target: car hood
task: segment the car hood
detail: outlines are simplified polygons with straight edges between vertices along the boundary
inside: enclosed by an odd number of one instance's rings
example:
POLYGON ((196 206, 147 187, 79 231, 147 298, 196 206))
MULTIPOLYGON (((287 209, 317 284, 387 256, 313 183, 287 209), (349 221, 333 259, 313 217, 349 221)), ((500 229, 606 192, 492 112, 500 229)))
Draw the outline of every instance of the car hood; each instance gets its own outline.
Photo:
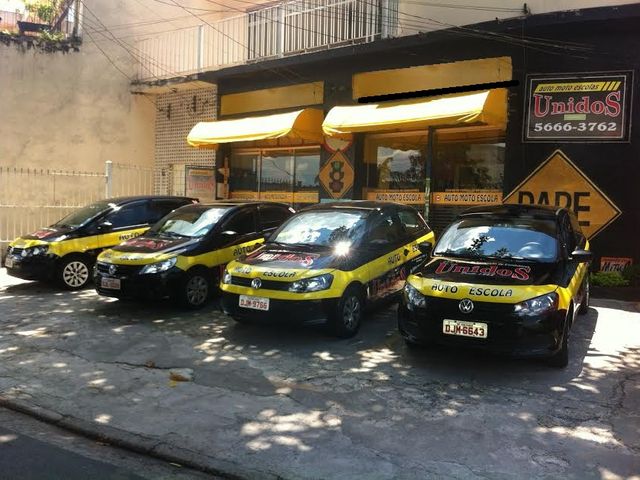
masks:
POLYGON ((241 264, 267 269, 290 270, 316 270, 333 269, 339 261, 330 248, 315 249, 303 246, 285 246, 270 244, 265 244, 252 252, 240 260, 241 264))
POLYGON ((27 235, 22 236, 21 239, 26 240, 31 240, 49 242, 60 237, 64 235, 68 235, 74 232, 75 229, 68 227, 56 227, 52 226, 50 227, 42 228, 34 232, 27 235))
POLYGON ((112 248, 114 251, 126 253, 142 253, 149 254, 156 253, 161 254, 172 253, 176 251, 180 251, 193 246, 199 243, 199 238, 191 238, 179 237, 173 238, 147 235, 143 235, 128 240, 112 248))
POLYGON ((545 263, 527 262, 465 259, 441 257, 435 257, 420 269, 417 275, 429 279, 460 283, 475 283, 487 285, 507 285, 511 286, 544 285, 557 283, 555 279, 558 269, 558 263, 545 263))

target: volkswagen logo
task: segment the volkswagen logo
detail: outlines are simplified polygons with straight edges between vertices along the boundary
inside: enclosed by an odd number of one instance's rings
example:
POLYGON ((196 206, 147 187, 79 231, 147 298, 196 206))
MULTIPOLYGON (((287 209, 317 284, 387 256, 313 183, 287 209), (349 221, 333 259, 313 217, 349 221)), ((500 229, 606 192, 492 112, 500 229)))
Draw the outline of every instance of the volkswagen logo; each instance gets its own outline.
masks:
POLYGON ((114 275, 116 273, 117 269, 116 265, 115 264, 111 264, 109 267, 108 272, 110 275, 114 275))
POLYGON ((459 302, 459 310, 463 313, 467 314, 472 312, 474 308, 474 306, 473 302, 469 299, 464 299, 459 302))
POLYGON ((258 278, 254 278, 251 283, 251 287, 254 289, 258 289, 261 288, 262 284, 261 280, 258 278))

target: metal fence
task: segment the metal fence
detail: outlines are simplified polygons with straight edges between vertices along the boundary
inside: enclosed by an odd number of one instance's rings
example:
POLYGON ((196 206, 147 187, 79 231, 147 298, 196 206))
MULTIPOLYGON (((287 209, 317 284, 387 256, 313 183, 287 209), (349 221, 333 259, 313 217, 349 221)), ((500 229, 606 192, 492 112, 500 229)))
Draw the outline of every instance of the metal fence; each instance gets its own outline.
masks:
POLYGON ((242 15, 206 24, 161 34, 138 40, 137 47, 140 60, 138 67, 138 79, 143 80, 189 74, 207 70, 213 70, 229 66, 357 43, 373 41, 377 39, 393 36, 397 33, 398 15, 398 0, 294 0, 256 9, 242 15))
POLYGON ((75 209, 104 198, 133 195, 151 194, 154 188, 153 169, 149 168, 108 162, 104 172, 90 172, 4 167, 0 167, 0 253, 4 252, 8 243, 17 237, 54 223, 75 209))

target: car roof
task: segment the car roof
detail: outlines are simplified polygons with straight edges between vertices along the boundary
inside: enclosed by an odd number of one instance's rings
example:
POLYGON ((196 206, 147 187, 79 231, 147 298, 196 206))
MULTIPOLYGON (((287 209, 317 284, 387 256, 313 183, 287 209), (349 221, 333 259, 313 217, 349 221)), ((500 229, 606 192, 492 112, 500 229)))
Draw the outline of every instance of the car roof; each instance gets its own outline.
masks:
POLYGON ((404 205, 392 202, 387 202, 364 200, 356 200, 352 201, 330 202, 325 203, 321 203, 304 208, 304 211, 321 210, 362 210, 366 211, 379 210, 390 208, 404 207, 404 205))
POLYGON ((147 200, 183 200, 189 202, 198 201, 198 199, 190 197, 181 196, 161 195, 140 195, 138 196, 126 196, 110 198, 103 200, 106 202, 112 203, 116 205, 120 205, 136 201, 147 200))
POLYGON ((496 205, 478 206, 467 209, 458 215, 459 218, 474 216, 518 217, 529 217, 555 219, 563 212, 567 212, 568 209, 554 206, 534 205, 512 204, 504 204, 500 205, 496 205))
POLYGON ((220 201, 201 203, 200 205, 207 207, 227 206, 230 207, 239 207, 249 205, 254 205, 277 206, 286 208, 290 208, 290 205, 285 203, 279 202, 268 201, 254 200, 220 200, 220 201))

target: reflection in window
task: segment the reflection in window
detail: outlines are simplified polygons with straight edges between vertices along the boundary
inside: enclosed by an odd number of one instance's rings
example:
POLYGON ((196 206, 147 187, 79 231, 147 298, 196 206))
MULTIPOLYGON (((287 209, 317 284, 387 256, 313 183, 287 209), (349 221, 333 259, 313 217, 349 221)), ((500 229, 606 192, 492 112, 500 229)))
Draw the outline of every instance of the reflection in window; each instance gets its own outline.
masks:
POLYGON ((426 134, 419 135, 415 134, 408 134, 404 135, 370 135, 366 141, 365 162, 367 166, 367 184, 368 188, 383 190, 392 190, 396 189, 422 191, 424 187, 426 147, 426 134))
POLYGON ((437 191, 458 190, 502 190, 504 174, 505 144, 502 136, 494 135, 483 138, 458 138, 452 133, 444 131, 437 133, 433 167, 433 190, 437 191))
POLYGON ((230 191, 257 191, 258 181, 258 154, 239 154, 234 152, 231 157, 230 166, 229 185, 230 191))
POLYGON ((302 153, 296 154, 295 161, 295 180, 294 191, 317 191, 319 187, 319 180, 318 176, 320 164, 320 157, 318 153, 302 153))
POLYGON ((261 191, 276 191, 291 192, 293 181, 293 156, 289 153, 270 152, 264 154, 262 158, 260 188, 261 191))

